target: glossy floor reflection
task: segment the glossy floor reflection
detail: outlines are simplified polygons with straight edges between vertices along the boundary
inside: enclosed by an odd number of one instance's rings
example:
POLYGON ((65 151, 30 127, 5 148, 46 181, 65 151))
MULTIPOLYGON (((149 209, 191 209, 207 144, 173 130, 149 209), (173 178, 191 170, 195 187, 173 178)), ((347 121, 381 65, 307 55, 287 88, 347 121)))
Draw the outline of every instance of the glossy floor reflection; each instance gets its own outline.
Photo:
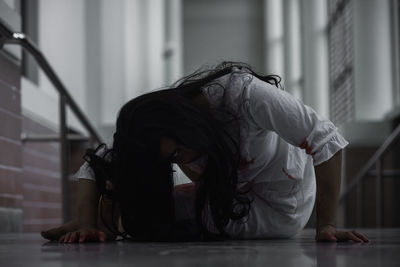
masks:
POLYGON ((239 241, 204 243, 142 243, 124 242, 73 244, 62 244, 47 242, 37 234, 0 234, 0 266, 53 266, 121 266, 281 266, 325 266, 329 267, 338 266, 400 266, 400 229, 362 230, 370 239, 371 243, 359 244, 350 242, 334 243, 315 243, 314 238, 314 230, 306 229, 297 237, 290 240, 273 240, 239 241))

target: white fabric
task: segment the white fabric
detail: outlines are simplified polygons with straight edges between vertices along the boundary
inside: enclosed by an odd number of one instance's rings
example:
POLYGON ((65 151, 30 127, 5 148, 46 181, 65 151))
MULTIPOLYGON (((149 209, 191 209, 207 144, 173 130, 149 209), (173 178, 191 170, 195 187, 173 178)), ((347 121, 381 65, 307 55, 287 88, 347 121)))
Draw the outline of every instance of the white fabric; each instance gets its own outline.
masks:
MULTIPOLYGON (((225 229, 232 237, 249 239, 260 238, 281 238, 293 236, 303 228, 309 219, 315 202, 316 188, 314 166, 318 165, 332 157, 336 152, 345 147, 348 143, 337 131, 336 127, 328 120, 316 114, 314 110, 286 92, 271 85, 245 72, 235 69, 233 73, 219 78, 216 84, 203 88, 203 94, 208 100, 212 108, 220 104, 224 96, 230 108, 238 112, 240 119, 241 156, 243 163, 238 171, 238 190, 252 188, 248 193, 249 198, 254 199, 248 216, 240 221, 230 221, 225 229), (225 95, 223 90, 221 84, 226 90, 225 95)), ((86 162, 75 175, 76 178, 94 179, 94 174, 86 162)), ((199 172, 204 168, 205 159, 186 165, 194 171, 199 172)), ((187 201, 181 198, 176 205, 190 205, 190 207, 180 208, 176 210, 189 210, 194 209, 193 200, 187 201)), ((207 224, 210 231, 216 231, 206 206, 207 224)), ((176 217, 185 217, 184 213, 176 217)))
MULTIPOLYGON (((348 143, 337 131, 336 127, 328 120, 321 117, 312 109, 288 93, 249 74, 236 69, 234 74, 221 77, 218 82, 226 88, 225 97, 234 110, 238 111, 241 117, 241 154, 243 161, 249 163, 238 171, 238 188, 251 188, 248 196, 254 200, 248 217, 240 221, 230 221, 225 229, 232 237, 249 239, 260 238, 281 238, 293 236, 303 228, 309 219, 315 202, 316 186, 314 167, 331 158, 336 152, 345 147, 348 143), (242 109, 239 103, 244 103, 242 109)), ((222 102, 222 93, 214 93, 212 87, 202 90, 213 108, 222 102)), ((213 224, 210 218, 208 224, 209 229, 213 231, 213 224)), ((217 85, 213 88, 218 92, 221 86, 217 85)))
MULTIPOLYGON (((84 162, 77 172, 71 177, 74 179, 86 179, 95 181, 95 176, 93 171, 87 162, 84 162)), ((107 148, 111 147, 111 145, 107 145, 102 147, 96 152, 97 155, 102 156, 106 153, 107 149, 107 148)), ((109 159, 109 156, 108 158, 105 159, 109 159)))

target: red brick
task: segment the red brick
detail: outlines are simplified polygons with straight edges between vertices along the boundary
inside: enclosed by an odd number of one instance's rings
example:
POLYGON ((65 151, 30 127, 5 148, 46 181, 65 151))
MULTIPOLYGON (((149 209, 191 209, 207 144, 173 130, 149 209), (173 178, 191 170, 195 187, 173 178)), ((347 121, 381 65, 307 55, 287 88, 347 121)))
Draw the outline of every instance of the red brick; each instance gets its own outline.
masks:
POLYGON ((16 116, 20 116, 21 112, 21 105, 20 92, 16 89, 10 88, 4 84, 0 81, 0 109, 4 110, 13 114, 16 116))
POLYGON ((23 148, 22 157, 23 164, 25 167, 28 166, 56 172, 60 172, 60 167, 59 158, 53 157, 49 157, 49 156, 42 153, 38 153, 35 151, 30 150, 25 148, 23 148))
POLYGON ((7 56, 3 54, 0 54, 0 79, 2 82, 14 87, 19 88, 20 88, 21 67, 14 62, 7 56))
POLYGON ((0 207, 15 208, 20 208, 22 205, 23 198, 22 195, 8 194, 2 194, 1 192, 0 197, 0 207))
POLYGON ((60 207, 56 209, 54 208, 50 208, 30 207, 23 207, 24 214, 24 218, 27 219, 36 219, 55 218, 60 218, 61 220, 62 214, 62 208, 60 203, 60 207))
POLYGON ((22 176, 22 171, 10 170, 0 168, 0 193, 16 194, 18 192, 17 189, 17 184, 19 181, 18 179, 21 174, 22 176))
POLYGON ((24 197, 24 201, 46 202, 52 202, 52 203, 56 202, 61 203, 61 190, 59 187, 58 191, 60 192, 56 193, 44 192, 43 191, 28 189, 25 186, 23 192, 24 197))
POLYGON ((57 132, 52 129, 51 129, 32 119, 25 116, 22 116, 22 122, 23 130, 28 133, 37 134, 56 134, 58 131, 57 132))
POLYGON ((32 150, 42 153, 47 154, 49 157, 60 158, 60 153, 59 146, 58 142, 57 144, 55 143, 53 144, 41 142, 24 142, 23 145, 25 147, 32 150))
POLYGON ((16 167, 21 167, 21 155, 22 149, 20 144, 11 143, 11 142, 4 140, 0 140, 0 149, 1 147, 0 154, 0 164, 2 165, 16 167))
POLYGON ((60 223, 54 224, 49 224, 45 223, 38 225, 36 224, 32 225, 28 225, 24 224, 24 232, 37 232, 38 234, 38 236, 40 236, 39 232, 45 230, 46 230, 59 226, 61 224, 61 220, 60 219, 60 223))
POLYGON ((21 137, 21 118, 13 115, 0 109, 0 136, 20 142, 21 140, 20 135, 21 137))
POLYGON ((42 185, 54 187, 60 187, 61 185, 61 179, 55 178, 37 173, 24 169, 22 177, 22 183, 28 183, 38 185, 42 185))

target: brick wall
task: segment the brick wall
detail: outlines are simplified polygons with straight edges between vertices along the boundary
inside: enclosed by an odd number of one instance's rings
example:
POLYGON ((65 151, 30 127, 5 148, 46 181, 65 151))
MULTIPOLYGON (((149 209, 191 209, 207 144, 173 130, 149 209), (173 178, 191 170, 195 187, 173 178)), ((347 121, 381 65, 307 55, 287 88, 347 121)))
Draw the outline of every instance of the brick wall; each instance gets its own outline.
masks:
MULTIPOLYGON (((38 231, 61 224, 62 219, 61 190, 60 161, 60 157, 59 144, 50 142, 24 142, 22 148, 22 164, 23 168, 22 179, 23 204, 24 224, 24 231, 38 231)), ((39 122, 23 116, 22 119, 22 129, 24 133, 37 135, 44 134, 55 134, 55 132, 39 122)))
MULTIPOLYGON (((46 142, 21 142, 21 133, 40 135, 41 134, 57 134, 54 130, 48 127, 39 119, 33 119, 21 114, 20 77, 21 77, 20 66, 0 51, 0 232, 18 232, 22 231, 35 232, 59 225, 62 221, 62 197, 60 167, 60 147, 58 143, 46 142)), ((71 147, 70 169, 73 174, 83 162, 82 157, 86 143, 73 143, 71 147)), ((76 184, 71 180, 71 212, 73 217, 75 211, 75 201, 76 184)))
POLYGON ((20 67, 16 64, 5 54, 1 52, 0 55, 0 232, 22 231, 22 204, 23 200, 22 185, 21 181, 22 177, 22 145, 20 140, 21 124, 21 109, 20 86, 20 67))
MULTIPOLYGON (((53 142, 24 142, 22 148, 22 164, 23 168, 22 179, 24 225, 24 232, 35 232, 57 226, 62 223, 62 195, 61 174, 60 147, 59 143, 53 142)), ((47 127, 40 122, 24 116, 22 118, 22 129, 24 133, 37 135, 44 134, 48 135, 57 134, 55 131, 47 127)), ((82 157, 85 151, 87 143, 76 142, 69 145, 70 164, 69 169, 72 175, 83 163, 82 157)), ((70 206, 71 218, 76 217, 76 200, 77 184, 75 180, 70 180, 70 206)))

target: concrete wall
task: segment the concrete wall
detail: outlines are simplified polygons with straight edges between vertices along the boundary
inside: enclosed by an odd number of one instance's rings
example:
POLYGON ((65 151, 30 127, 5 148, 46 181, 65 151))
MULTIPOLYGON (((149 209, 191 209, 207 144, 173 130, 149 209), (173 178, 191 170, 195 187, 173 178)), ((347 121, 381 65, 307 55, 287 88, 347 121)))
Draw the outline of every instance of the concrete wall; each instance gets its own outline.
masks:
POLYGON ((222 0, 218 1, 206 0, 201 1, 193 0, 185 0, 183 3, 183 42, 184 46, 183 51, 184 73, 188 74, 205 64, 214 64, 224 60, 241 61, 246 62, 250 64, 260 71, 264 71, 263 26, 263 2, 260 0, 247 1, 235 0, 222 0))

